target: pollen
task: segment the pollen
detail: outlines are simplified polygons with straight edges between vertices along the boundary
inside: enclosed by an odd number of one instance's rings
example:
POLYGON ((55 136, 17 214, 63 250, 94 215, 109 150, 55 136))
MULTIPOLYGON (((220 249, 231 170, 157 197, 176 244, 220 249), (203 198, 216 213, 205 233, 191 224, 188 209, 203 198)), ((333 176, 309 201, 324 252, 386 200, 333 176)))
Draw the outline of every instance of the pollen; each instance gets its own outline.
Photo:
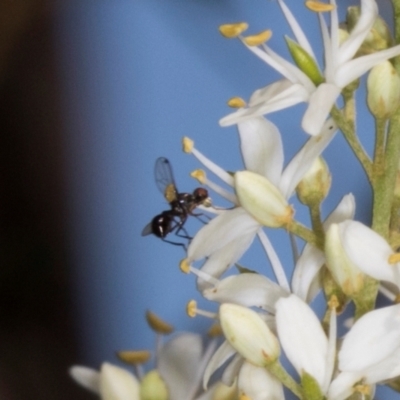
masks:
POLYGON ((192 152, 194 145, 194 141, 191 139, 187 137, 184 137, 182 140, 183 151, 186 153, 190 154, 192 152))
POLYGON ((245 22, 239 22, 241 23, 225 24, 221 25, 219 28, 221 35, 227 38, 235 38, 239 36, 240 34, 248 29, 248 24, 245 22))
POLYGON ((134 365, 138 365, 146 363, 150 358, 151 357, 151 353, 150 352, 146 350, 137 351, 133 351, 127 350, 129 351, 118 351, 116 354, 119 359, 123 362, 127 364, 134 365))
POLYGON ((204 170, 200 169, 193 170, 190 174, 191 177, 196 179, 199 183, 204 184, 205 184, 206 180, 206 174, 204 170))
POLYGON ((184 259, 183 258, 179 264, 179 267, 181 271, 187 274, 189 274, 191 269, 190 264, 187 258, 184 259))
POLYGON ((331 4, 328 4, 317 1, 310 0, 305 2, 306 7, 310 10, 316 12, 329 12, 335 9, 335 6, 331 4))
POLYGON ((365 384, 359 384, 354 387, 355 392, 357 392, 363 395, 369 396, 371 393, 371 387, 369 385, 365 384))
POLYGON ((251 398, 245 394, 243 393, 241 393, 239 397, 239 400, 251 400, 251 398))
POLYGON ((186 311, 189 317, 194 318, 197 314, 197 303, 195 300, 191 300, 187 303, 186 310, 186 311))
POLYGON ((230 99, 229 99, 227 103, 228 106, 232 108, 242 108, 246 106, 247 105, 245 101, 240 97, 234 97, 230 99))
POLYGON ((255 35, 248 36, 244 38, 243 37, 243 42, 247 45, 251 47, 256 46, 258 46, 266 42, 270 39, 272 35, 272 31, 270 30, 265 30, 255 35))
POLYGON ((164 321, 154 313, 148 310, 146 313, 146 318, 147 322, 152 329, 156 332, 162 334, 169 334, 174 331, 174 327, 168 323, 164 321))
POLYGON ((391 254, 388 259, 388 263, 392 265, 397 263, 400 262, 400 253, 393 253, 395 254, 391 254))

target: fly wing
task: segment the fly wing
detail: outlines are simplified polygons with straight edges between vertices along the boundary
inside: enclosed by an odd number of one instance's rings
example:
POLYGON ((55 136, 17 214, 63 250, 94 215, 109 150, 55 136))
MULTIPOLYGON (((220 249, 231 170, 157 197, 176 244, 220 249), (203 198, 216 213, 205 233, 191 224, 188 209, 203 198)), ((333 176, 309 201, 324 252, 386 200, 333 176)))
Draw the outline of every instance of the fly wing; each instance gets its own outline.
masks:
POLYGON ((178 194, 175 182, 171 164, 167 158, 163 157, 160 157, 156 160, 154 172, 155 174, 155 179, 157 186, 163 195, 169 203, 177 199, 177 194, 178 194))
POLYGON ((146 236, 151 234, 153 233, 152 222, 151 222, 147 224, 143 229, 141 234, 142 236, 146 236))

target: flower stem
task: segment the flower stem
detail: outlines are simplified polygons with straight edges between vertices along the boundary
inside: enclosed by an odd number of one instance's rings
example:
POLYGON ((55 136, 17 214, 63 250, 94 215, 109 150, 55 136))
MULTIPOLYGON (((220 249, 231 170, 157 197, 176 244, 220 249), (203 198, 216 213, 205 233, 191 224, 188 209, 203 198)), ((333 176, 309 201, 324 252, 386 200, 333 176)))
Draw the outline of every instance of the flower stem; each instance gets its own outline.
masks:
POLYGON ((357 136, 355 132, 354 124, 352 121, 348 121, 344 116, 341 110, 340 110, 335 106, 331 109, 331 114, 335 122, 338 126, 351 148, 363 167, 370 182, 372 182, 372 163, 369 157, 359 141, 357 136))
POLYGON ((387 239, 389 235, 390 220, 393 200, 394 198, 394 191, 397 174, 398 165, 400 157, 400 137, 399 133, 400 129, 400 108, 390 120, 386 148, 384 156, 384 164, 379 174, 374 174, 373 183, 374 200, 373 209, 373 215, 372 228, 377 232, 387 239))
POLYGON ((323 235, 318 235, 314 233, 314 232, 298 222, 294 220, 284 227, 288 230, 288 231, 301 238, 307 242, 323 250, 324 246, 324 239, 323 235))
POLYGON ((281 383, 295 394, 298 398, 303 399, 303 395, 302 390, 300 386, 287 372, 277 360, 267 366, 268 371, 278 379, 281 383))

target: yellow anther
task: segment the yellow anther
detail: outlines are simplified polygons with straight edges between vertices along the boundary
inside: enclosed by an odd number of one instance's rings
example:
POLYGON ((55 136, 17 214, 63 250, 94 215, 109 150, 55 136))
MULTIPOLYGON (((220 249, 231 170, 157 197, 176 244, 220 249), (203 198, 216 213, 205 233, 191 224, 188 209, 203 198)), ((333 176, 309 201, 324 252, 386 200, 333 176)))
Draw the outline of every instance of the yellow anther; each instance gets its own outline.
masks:
POLYGON ((400 294, 397 294, 394 300, 395 305, 396 304, 399 304, 400 302, 400 294))
POLYGON ((359 384, 354 387, 355 392, 361 393, 361 394, 369 396, 371 393, 371 387, 369 385, 365 384, 359 384))
POLYGON ((317 1, 310 0, 305 2, 306 7, 310 10, 316 12, 329 12, 335 9, 335 6, 331 4, 328 4, 317 1))
POLYGON ((156 332, 162 334, 167 334, 171 333, 174 329, 174 327, 166 322, 164 321, 154 313, 150 311, 146 311, 146 318, 147 322, 152 329, 156 332))
POLYGON ((242 98, 238 97, 234 97, 230 99, 229 99, 227 103, 228 106, 232 108, 242 108, 246 106, 247 105, 245 101, 242 98))
POLYGON ((179 267, 181 271, 187 274, 190 273, 190 263, 189 263, 187 258, 184 259, 183 258, 179 264, 179 267))
POLYGON ((272 35, 272 31, 270 30, 266 30, 254 35, 248 36, 244 38, 243 39, 244 43, 249 46, 258 46, 264 43, 270 39, 272 35))
POLYGON ((392 265, 397 263, 400 262, 400 253, 395 253, 391 255, 390 255, 388 259, 388 263, 392 265))
POLYGON ((189 317, 194 318, 197 314, 197 303, 195 300, 191 300, 187 303, 186 310, 186 311, 189 317))
POLYGON ((241 33, 248 29, 248 24, 245 22, 239 22, 241 23, 226 24, 219 26, 219 30, 222 35, 227 38, 234 38, 238 37, 241 33))
POLYGON ((330 298, 330 300, 328 302, 328 307, 332 310, 337 310, 340 305, 338 299, 336 295, 332 295, 330 298))
POLYGON ((190 174, 191 177, 197 179, 199 183, 204 184, 205 184, 206 178, 206 174, 204 170, 200 169, 193 170, 190 174))
POLYGON ((144 350, 140 351, 118 351, 116 354, 119 359, 123 362, 127 364, 135 365, 142 364, 146 363, 150 358, 152 354, 148 351, 144 350))
POLYGON ((194 141, 187 137, 185 137, 182 139, 183 151, 186 153, 190 154, 192 152, 194 145, 194 141))
POLYGON ((223 335, 223 332, 220 324, 218 323, 214 323, 210 328, 207 333, 210 337, 218 337, 223 335))
POLYGON ((243 393, 242 392, 239 396, 239 400, 252 400, 250 397, 243 393))

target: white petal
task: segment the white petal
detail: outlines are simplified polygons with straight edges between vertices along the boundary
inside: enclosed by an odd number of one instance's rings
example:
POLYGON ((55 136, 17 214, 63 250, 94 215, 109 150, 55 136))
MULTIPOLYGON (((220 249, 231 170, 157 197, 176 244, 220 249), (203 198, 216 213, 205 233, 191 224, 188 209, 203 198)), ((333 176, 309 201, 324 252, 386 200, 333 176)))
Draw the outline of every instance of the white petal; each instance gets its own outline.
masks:
POLYGON ((328 394, 328 400, 344 400, 348 398, 353 392, 353 387, 355 383, 362 379, 362 373, 358 372, 343 372, 338 375, 332 382, 329 389, 328 394))
POLYGON ((239 354, 236 354, 229 362, 227 366, 225 368, 222 375, 221 380, 224 384, 230 386, 234 384, 236 382, 238 374, 242 365, 244 361, 243 357, 239 354))
POLYGON ((332 223, 340 223, 346 220, 350 220, 354 218, 355 210, 356 207, 354 195, 351 193, 345 195, 337 206, 327 218, 324 223, 324 229, 327 230, 332 223))
POLYGON ((284 171, 279 186, 282 193, 286 199, 289 199, 293 193, 297 185, 311 166, 316 158, 321 154, 331 141, 336 133, 337 127, 333 120, 329 119, 323 126, 318 136, 311 137, 302 148, 294 157, 287 166, 284 171))
POLYGON ((219 122, 221 126, 228 126, 259 116, 282 110, 302 102, 308 101, 309 97, 309 92, 300 84, 295 83, 287 87, 282 91, 280 93, 274 94, 274 97, 266 98, 265 101, 259 101, 255 104, 245 108, 240 109, 233 113, 228 115, 220 120, 219 122))
POLYGON ((282 0, 278 0, 279 4, 286 19, 292 30, 293 34, 294 34, 299 45, 316 61, 316 58, 314 54, 311 46, 306 36, 294 16, 286 5, 282 0))
POLYGON ((198 231, 189 246, 188 251, 188 258, 191 260, 198 260, 209 256, 229 244, 238 240, 244 236, 255 234, 259 227, 259 225, 242 207, 238 207, 231 210, 227 210, 216 217, 198 231))
POLYGON ((341 371, 352 372, 361 371, 380 362, 390 355, 400 347, 400 305, 395 305, 372 311, 361 317, 354 325, 345 337, 338 357, 339 361, 339 368, 341 371))
POLYGON ((373 0, 361 0, 361 13, 356 25, 350 33, 349 38, 340 46, 338 56, 338 63, 342 64, 348 61, 353 58, 353 57, 360 47, 371 29, 378 15, 378 8, 376 2, 373 0))
POLYGON ((241 151, 246 169, 264 176, 277 186, 281 176, 283 165, 283 147, 280 133, 278 128, 271 122, 262 117, 257 117, 238 124, 241 146, 241 151))
POLYGON ((284 349, 286 355, 300 375, 305 371, 316 379, 320 386, 323 387, 326 374, 327 365, 326 364, 328 345, 328 341, 320 322, 310 307, 295 295, 291 295, 290 297, 281 299, 277 302, 276 308, 277 310, 276 315, 278 336, 284 349))
POLYGON ((351 261, 366 274, 371 276, 376 279, 383 280, 399 285, 400 269, 400 265, 391 265, 387 262, 389 257, 394 252, 384 238, 370 228, 359 222, 355 221, 348 221, 341 224, 342 237, 342 241, 344 249, 351 261))
POLYGON ((364 377, 367 384, 373 384, 381 382, 395 377, 400 376, 400 347, 388 357, 379 363, 374 365, 365 371, 364 372, 364 377))
POLYGON ((245 362, 241 368, 238 378, 238 383, 239 393, 245 394, 247 398, 254 400, 285 400, 282 384, 264 368, 257 367, 247 362, 245 362))
POLYGON ((198 368, 202 358, 203 348, 202 339, 200 335, 190 333, 186 333, 178 336, 169 341, 164 345, 159 353, 158 360, 158 370, 168 386, 170 397, 177 400, 184 400, 192 398, 197 390, 198 386, 201 381, 201 375, 203 371, 198 368))
POLYGON ((204 372, 203 381, 203 387, 206 389, 210 378, 215 371, 220 367, 231 357, 237 352, 230 344, 226 339, 217 350, 211 358, 204 372))
POLYGON ((255 90, 252 94, 250 98, 248 104, 250 108, 259 104, 267 102, 275 98, 290 89, 291 89, 294 84, 288 79, 282 79, 266 86, 262 88, 255 90))
POLYGON ((266 277, 255 273, 242 273, 242 274, 230 276, 220 281, 215 287, 207 289, 203 292, 203 296, 209 300, 216 301, 222 303, 227 302, 250 307, 254 306, 259 307, 272 313, 275 313, 275 304, 279 298, 288 296, 290 294, 278 285, 266 277))
POLYGON ((74 380, 81 385, 87 389, 97 394, 100 394, 100 373, 96 370, 87 367, 81 366, 74 366, 69 369, 69 373, 74 380))
POLYGON ((325 261, 325 256, 323 252, 314 246, 308 244, 304 247, 303 251, 296 264, 292 280, 292 287, 293 293, 309 304, 318 293, 322 286, 319 271, 320 273, 321 268, 325 261))
POLYGON ((338 86, 342 88, 362 75, 375 66, 379 64, 384 61, 394 57, 400 54, 400 45, 398 45, 385 50, 384 50, 371 54, 359 57, 347 62, 339 67, 335 74, 334 83, 338 86))
POLYGON ((309 104, 302 121, 302 128, 309 134, 314 136, 319 135, 326 120, 341 91, 341 88, 331 83, 322 83, 310 97, 309 104))
POLYGON ((126 370, 108 363, 103 363, 101 368, 100 377, 100 395, 102 400, 140 400, 139 390, 139 383, 135 376, 130 373, 126 370))

